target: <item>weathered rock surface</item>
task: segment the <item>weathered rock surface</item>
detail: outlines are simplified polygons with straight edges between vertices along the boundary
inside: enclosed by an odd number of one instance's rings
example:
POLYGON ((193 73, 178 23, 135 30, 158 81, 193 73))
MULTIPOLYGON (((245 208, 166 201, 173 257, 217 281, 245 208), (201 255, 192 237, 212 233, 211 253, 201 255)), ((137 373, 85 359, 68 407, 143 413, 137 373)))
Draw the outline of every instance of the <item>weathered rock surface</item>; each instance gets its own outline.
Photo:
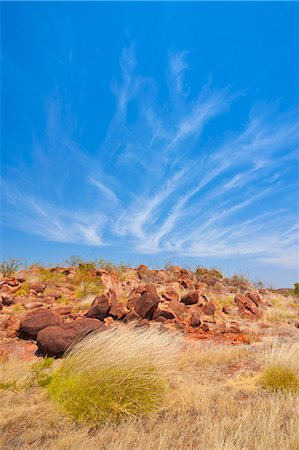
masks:
POLYGON ((258 293, 247 292, 247 293, 243 295, 239 294, 236 295, 234 300, 238 307, 241 315, 245 316, 246 317, 254 317, 259 320, 262 316, 262 312, 259 308, 260 302, 260 297, 258 293))
POLYGON ((36 293, 40 293, 44 291, 45 287, 45 284, 41 282, 37 281, 30 281, 32 282, 28 282, 28 285, 30 290, 34 290, 36 293))
POLYGON ((37 309, 39 310, 32 311, 26 314, 21 320, 20 325, 19 336, 23 339, 36 339, 37 335, 39 331, 47 327, 52 326, 62 325, 63 321, 61 317, 53 311, 46 309, 37 309))
POLYGON ((199 299, 199 295, 198 292, 194 291, 196 292, 191 292, 185 295, 181 298, 181 302, 185 304, 186 305, 192 305, 198 303, 199 299))
POLYGON ((86 317, 91 318, 95 318, 101 320, 102 320, 109 315, 111 304, 110 298, 107 295, 103 294, 95 298, 89 310, 86 315, 86 317))
POLYGON ((200 326, 202 322, 201 321, 201 316, 199 312, 198 311, 194 311, 192 314, 190 321, 190 325, 193 327, 198 327, 200 326))
POLYGON ((206 302, 202 307, 202 310, 204 314, 210 316, 214 316, 216 309, 214 303, 210 302, 206 302))
POLYGON ((159 297, 158 297, 150 292, 146 292, 140 296, 136 301, 135 306, 134 308, 137 314, 142 318, 150 319, 152 318, 155 311, 158 307, 159 301, 159 297))
POLYGON ((37 338, 37 345, 40 351, 45 355, 55 357, 61 357, 67 349, 72 345, 73 345, 89 333, 95 331, 104 331, 108 328, 106 325, 98 320, 89 318, 81 318, 83 319, 78 319, 70 323, 66 323, 59 326, 52 326, 45 328, 38 333, 37 338))

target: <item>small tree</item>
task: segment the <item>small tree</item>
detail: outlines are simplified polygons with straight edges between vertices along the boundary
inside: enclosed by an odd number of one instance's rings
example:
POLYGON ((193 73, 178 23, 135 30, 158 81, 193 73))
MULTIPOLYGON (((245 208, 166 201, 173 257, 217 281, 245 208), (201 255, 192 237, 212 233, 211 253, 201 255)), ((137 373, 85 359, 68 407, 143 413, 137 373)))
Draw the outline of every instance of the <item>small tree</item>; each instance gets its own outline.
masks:
POLYGON ((294 283, 294 291, 295 295, 299 296, 299 282, 295 282, 297 283, 294 283))
POLYGON ((13 275, 19 268, 20 267, 20 263, 18 259, 13 258, 9 257, 6 261, 1 261, 0 264, 0 271, 3 275, 4 277, 8 277, 13 275))

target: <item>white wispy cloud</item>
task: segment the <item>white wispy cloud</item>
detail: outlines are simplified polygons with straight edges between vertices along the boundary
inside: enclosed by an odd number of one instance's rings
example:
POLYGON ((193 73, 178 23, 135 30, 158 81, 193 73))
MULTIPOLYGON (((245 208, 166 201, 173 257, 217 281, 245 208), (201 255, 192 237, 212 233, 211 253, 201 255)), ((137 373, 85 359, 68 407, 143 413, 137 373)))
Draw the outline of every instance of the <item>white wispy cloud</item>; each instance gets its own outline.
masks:
POLYGON ((3 183, 3 187, 6 200, 10 206, 3 215, 3 222, 15 228, 39 236, 46 240, 67 243, 73 243, 87 245, 98 246, 102 245, 101 231, 106 221, 106 215, 82 213, 65 209, 60 209, 55 205, 50 205, 28 194, 20 192, 19 190, 3 183))
POLYGON ((279 112, 274 105, 254 107, 248 112, 248 122, 237 131, 216 131, 216 139, 202 139, 205 130, 215 119, 226 113, 238 97, 226 88, 217 89, 208 84, 191 97, 186 85, 189 66, 187 62, 188 52, 172 53, 169 58, 168 81, 169 88, 168 101, 159 102, 155 80, 139 74, 134 45, 124 50, 120 60, 121 79, 113 83, 116 107, 104 140, 97 153, 92 153, 79 145, 76 121, 57 94, 49 104, 45 136, 32 146, 33 168, 21 166, 13 172, 14 183, 6 175, 4 199, 10 207, 6 209, 5 221, 10 225, 49 240, 96 245, 127 242, 127 250, 146 254, 163 253, 204 258, 242 257, 266 264, 279 264, 295 268, 298 256, 298 207, 294 169, 298 156, 299 127, 295 111, 279 112), (137 115, 129 115, 132 104, 137 115), (32 183, 32 172, 36 179, 32 183))
POLYGON ((180 94, 183 92, 184 84, 184 79, 185 73, 189 66, 186 61, 186 58, 188 53, 185 50, 184 52, 176 53, 172 53, 170 57, 169 67, 170 71, 170 76, 174 83, 176 91, 180 94))
POLYGON ((118 203, 118 199, 116 195, 111 188, 103 183, 103 182, 92 177, 90 177, 89 180, 91 184, 98 188, 100 192, 106 196, 108 200, 113 202, 114 203, 118 203))

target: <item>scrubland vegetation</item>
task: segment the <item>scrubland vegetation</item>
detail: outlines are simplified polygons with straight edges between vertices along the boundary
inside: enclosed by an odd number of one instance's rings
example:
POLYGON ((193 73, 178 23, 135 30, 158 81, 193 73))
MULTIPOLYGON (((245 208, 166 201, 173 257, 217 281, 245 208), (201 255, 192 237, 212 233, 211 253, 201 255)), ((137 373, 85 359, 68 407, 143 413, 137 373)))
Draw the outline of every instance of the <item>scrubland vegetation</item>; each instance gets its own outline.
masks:
POLYGON ((73 256, 66 267, 47 267, 37 264, 20 271, 14 259, 2 264, 0 329, 3 340, 0 346, 0 399, 3 412, 0 416, 0 449, 117 450, 241 450, 299 449, 299 360, 298 327, 299 301, 297 289, 268 290, 259 283, 252 284, 243 274, 227 278, 216 268, 208 269, 201 267, 192 270, 166 264, 164 269, 152 270, 143 265, 133 268, 100 260, 89 262, 73 256), (53 334, 49 333, 47 343, 55 345, 74 332, 72 344, 53 358, 42 352, 41 335, 51 329, 52 319, 55 327, 53 334), (84 321, 91 326, 86 337, 79 325, 84 321), (39 320, 51 321, 39 331, 39 320))
POLYGON ((262 342, 249 346, 230 346, 202 343, 184 339, 180 336, 151 330, 123 328, 93 335, 80 342, 61 360, 44 359, 42 364, 9 359, 1 361, 1 404, 4 409, 0 419, 1 433, 1 448, 100 449, 249 449, 273 449, 280 448, 294 450, 299 448, 298 412, 298 392, 299 348, 296 342, 281 342, 275 337, 270 336, 262 342))

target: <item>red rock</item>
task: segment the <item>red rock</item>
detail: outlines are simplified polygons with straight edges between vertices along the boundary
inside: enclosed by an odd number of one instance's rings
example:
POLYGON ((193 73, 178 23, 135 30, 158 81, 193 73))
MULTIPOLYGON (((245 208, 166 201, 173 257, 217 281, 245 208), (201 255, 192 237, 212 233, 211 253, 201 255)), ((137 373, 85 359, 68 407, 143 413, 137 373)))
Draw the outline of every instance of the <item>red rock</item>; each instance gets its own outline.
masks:
POLYGON ((137 301, 141 296, 141 294, 137 294, 135 295, 131 297, 130 296, 127 302, 127 306, 129 309, 134 308, 137 301))
POLYGON ((113 327, 111 326, 115 325, 115 322, 113 318, 111 317, 107 317, 105 318, 104 319, 104 323, 109 327, 113 327))
POLYGON ((163 323, 167 322, 167 318, 163 316, 159 315, 161 316, 157 316, 156 319, 154 316, 155 321, 163 323))
POLYGON ((6 280, 5 281, 8 286, 15 287, 19 287, 19 283, 20 284, 17 279, 13 278, 6 278, 6 280))
POLYGON ((47 296, 49 297, 53 297, 56 300, 62 297, 62 293, 60 291, 56 290, 51 290, 53 291, 48 292, 47 296))
POLYGON ((2 297, 2 304, 5 306, 10 306, 15 303, 15 300, 13 296, 5 294, 3 294, 2 297))
MULTIPOLYGON (((140 280, 145 282, 149 282, 156 281, 157 283, 159 277, 157 277, 158 273, 157 271, 153 270, 151 270, 146 266, 142 264, 137 269, 137 274, 140 280)), ((161 280, 163 277, 160 276, 161 280)))
POLYGON ((261 304, 262 300, 262 299, 259 293, 257 292, 249 292, 247 293, 246 294, 246 295, 249 299, 253 301, 257 307, 261 304))
POLYGON ((149 283, 145 285, 144 290, 142 293, 143 294, 144 292, 148 292, 154 295, 158 296, 156 288, 154 284, 150 283, 149 283))
POLYGON ((199 312, 195 311, 192 314, 190 321, 190 325, 193 327, 199 327, 201 324, 201 317, 199 312))
POLYGON ((37 293, 39 293, 43 292, 45 288, 45 284, 38 281, 30 281, 32 282, 28 282, 28 284, 29 290, 33 290, 37 293))
POLYGON ((170 302, 167 309, 168 310, 172 312, 177 316, 180 318, 183 318, 186 312, 186 309, 184 304, 179 302, 179 301, 173 299, 170 302))
POLYGON ((198 303, 199 297, 199 296, 198 292, 194 291, 196 292, 191 292, 185 295, 181 298, 181 303, 184 303, 186 305, 192 305, 198 303))
POLYGON ((22 283, 26 281, 27 277, 27 273, 25 269, 23 269, 21 270, 17 272, 16 272, 15 276, 18 282, 22 283))
POLYGON ((28 313, 27 312, 26 316, 21 319, 19 337, 23 339, 35 339, 39 331, 47 327, 52 326, 62 325, 63 322, 60 316, 53 311, 46 309, 39 309, 28 313))
POLYGON ((126 323, 136 320, 140 319, 140 317, 135 310, 134 311, 133 309, 129 311, 126 315, 124 320, 126 323))
POLYGON ((158 306, 159 302, 159 298, 155 295, 152 294, 148 292, 146 292, 139 298, 138 298, 135 304, 135 310, 140 317, 143 318, 150 319, 152 318, 154 313, 158 306))
POLYGON ((70 306, 66 305, 68 306, 63 306, 55 307, 54 311, 58 314, 61 315, 68 315, 72 313, 73 308, 70 304, 70 306))
POLYGON ((154 313, 153 315, 153 319, 157 319, 161 317, 166 318, 164 319, 170 320, 175 318, 175 314, 171 311, 167 310, 163 310, 158 308, 154 313))
POLYGON ((102 320, 109 315, 111 304, 110 300, 107 295, 103 294, 95 298, 89 310, 86 315, 86 317, 99 319, 102 320))
POLYGON ((7 286, 8 290, 6 291, 12 294, 16 293, 20 288, 20 285, 13 287, 7 286))
POLYGON ((189 279, 183 279, 181 282, 182 287, 189 290, 193 290, 194 288, 195 287, 193 282, 189 279))
POLYGON ((163 292, 162 296, 165 300, 170 301, 175 300, 179 301, 179 296, 177 292, 173 289, 167 289, 163 292))
POLYGON ((125 283, 125 285, 128 291, 129 289, 131 290, 135 289, 138 285, 138 281, 134 279, 128 279, 125 283))
POLYGON ((113 302, 118 302, 116 293, 114 289, 109 289, 108 293, 107 294, 108 299, 109 297, 110 303, 111 305, 112 303, 113 302))
POLYGON ((143 285, 139 285, 137 286, 130 292, 129 297, 134 297, 134 296, 139 294, 142 295, 145 291, 145 290, 143 285))
POLYGON ((109 312, 110 316, 114 317, 116 319, 122 319, 127 314, 129 310, 128 309, 124 304, 120 302, 115 298, 114 297, 111 301, 111 307, 109 312))
POLYGON ((141 327, 146 328, 150 327, 150 323, 147 319, 143 318, 144 319, 140 319, 134 322, 134 326, 135 328, 139 328, 141 327))
POLYGON ((205 315, 214 316, 216 309, 215 305, 211 302, 208 302, 203 305, 202 310, 205 315))
POLYGON ((105 324, 95 319, 85 318, 81 318, 72 322, 64 324, 60 326, 50 326, 40 331, 37 336, 37 344, 40 351, 45 355, 55 357, 61 357, 68 348, 76 343, 89 333, 95 331, 104 331, 108 328, 105 324))
POLYGON ((257 319, 258 319, 262 317, 262 313, 261 312, 256 305, 256 303, 252 300, 252 296, 247 294, 244 295, 238 294, 235 297, 235 302, 239 308, 241 314, 248 317, 252 317, 253 316, 257 319))

